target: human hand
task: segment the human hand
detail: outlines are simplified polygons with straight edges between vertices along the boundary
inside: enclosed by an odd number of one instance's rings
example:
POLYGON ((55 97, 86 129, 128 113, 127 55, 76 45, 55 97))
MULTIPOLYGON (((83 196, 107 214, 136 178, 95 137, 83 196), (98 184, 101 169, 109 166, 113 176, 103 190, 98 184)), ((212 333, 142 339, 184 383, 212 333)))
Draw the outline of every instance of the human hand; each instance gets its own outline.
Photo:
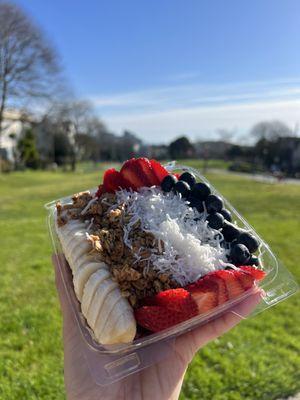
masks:
POLYGON ((65 290, 56 256, 54 256, 53 261, 55 269, 56 285, 62 310, 63 320, 64 364, 65 387, 68 400, 121 400, 125 399, 136 400, 173 400, 178 399, 186 369, 197 351, 211 341, 225 333, 241 321, 240 315, 246 316, 255 308, 262 298, 262 292, 258 290, 249 296, 230 311, 210 322, 176 338, 174 351, 171 356, 156 364, 108 386, 100 386, 95 383, 90 373, 85 359, 78 349, 82 340, 66 295, 65 290))

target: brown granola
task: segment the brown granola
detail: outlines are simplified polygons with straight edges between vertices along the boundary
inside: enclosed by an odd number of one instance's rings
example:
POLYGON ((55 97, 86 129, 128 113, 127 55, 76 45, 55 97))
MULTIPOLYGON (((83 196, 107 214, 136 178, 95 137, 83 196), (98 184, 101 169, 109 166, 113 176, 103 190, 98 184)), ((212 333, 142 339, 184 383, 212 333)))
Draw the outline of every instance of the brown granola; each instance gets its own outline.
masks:
POLYGON ((96 252, 100 259, 109 266, 112 274, 112 279, 118 282, 122 295, 127 298, 130 303, 133 307, 138 307, 142 299, 146 297, 151 296, 161 291, 178 287, 177 283, 167 274, 163 274, 154 270, 149 258, 153 251, 160 255, 164 250, 164 245, 162 241, 157 239, 150 233, 142 230, 138 221, 132 228, 129 237, 132 245, 130 249, 124 242, 124 225, 130 221, 131 217, 127 212, 124 204, 117 205, 115 194, 106 193, 96 200, 92 200, 92 195, 88 192, 83 192, 72 196, 73 203, 64 205, 57 203, 57 208, 58 222, 59 226, 64 224, 70 219, 78 219, 89 222, 89 237, 92 242, 93 246, 92 252, 96 252), (91 202, 90 207, 86 206, 91 202))

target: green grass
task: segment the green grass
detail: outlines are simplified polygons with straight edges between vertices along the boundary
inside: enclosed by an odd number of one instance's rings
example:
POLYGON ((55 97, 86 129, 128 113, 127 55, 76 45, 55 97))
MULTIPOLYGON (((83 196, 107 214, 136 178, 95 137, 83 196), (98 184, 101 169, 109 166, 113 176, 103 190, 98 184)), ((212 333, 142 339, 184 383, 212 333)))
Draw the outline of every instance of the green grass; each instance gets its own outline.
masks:
MULTIPOLYGON (((55 291, 53 271, 50 263, 51 249, 45 223, 46 214, 42 205, 53 199, 84 189, 95 186, 100 179, 100 172, 88 172, 81 173, 41 172, 14 173, 0 176, 0 368, 0 398, 5 400, 16 399, 64 399, 61 334, 61 319, 55 291)), ((189 367, 184 383, 181 399, 233 400, 242 399, 269 400, 286 397, 300 391, 300 305, 299 296, 294 296, 286 301, 243 323, 229 333, 202 349, 189 367)), ((270 244, 278 255, 299 281, 300 275, 299 259, 300 203, 300 186, 279 184, 273 185, 260 183, 227 175, 210 175, 209 178, 270 244)))

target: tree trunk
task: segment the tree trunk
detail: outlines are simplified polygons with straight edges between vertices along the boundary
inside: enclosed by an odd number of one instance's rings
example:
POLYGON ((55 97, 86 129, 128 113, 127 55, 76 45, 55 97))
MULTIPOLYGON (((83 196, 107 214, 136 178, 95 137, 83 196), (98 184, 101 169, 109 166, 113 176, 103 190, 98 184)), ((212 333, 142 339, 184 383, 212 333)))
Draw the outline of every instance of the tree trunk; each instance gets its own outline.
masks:
POLYGON ((0 173, 2 173, 3 168, 2 151, 1 153, 2 145, 2 134, 3 134, 2 130, 4 115, 5 105, 6 101, 7 87, 7 83, 4 78, 3 80, 2 89, 2 93, 0 103, 0 173))

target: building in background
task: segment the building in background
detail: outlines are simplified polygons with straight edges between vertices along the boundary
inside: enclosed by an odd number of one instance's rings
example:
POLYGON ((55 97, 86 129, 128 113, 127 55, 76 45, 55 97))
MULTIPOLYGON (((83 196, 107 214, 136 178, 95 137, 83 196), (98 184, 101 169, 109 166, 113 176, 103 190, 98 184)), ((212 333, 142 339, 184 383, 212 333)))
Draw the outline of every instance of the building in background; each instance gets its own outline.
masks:
POLYGON ((1 157, 5 160, 13 162, 14 160, 14 151, 16 143, 22 135, 26 129, 30 128, 35 121, 34 120, 33 116, 29 114, 22 111, 13 109, 8 109, 4 114, 4 118, 0 145, 1 157))

